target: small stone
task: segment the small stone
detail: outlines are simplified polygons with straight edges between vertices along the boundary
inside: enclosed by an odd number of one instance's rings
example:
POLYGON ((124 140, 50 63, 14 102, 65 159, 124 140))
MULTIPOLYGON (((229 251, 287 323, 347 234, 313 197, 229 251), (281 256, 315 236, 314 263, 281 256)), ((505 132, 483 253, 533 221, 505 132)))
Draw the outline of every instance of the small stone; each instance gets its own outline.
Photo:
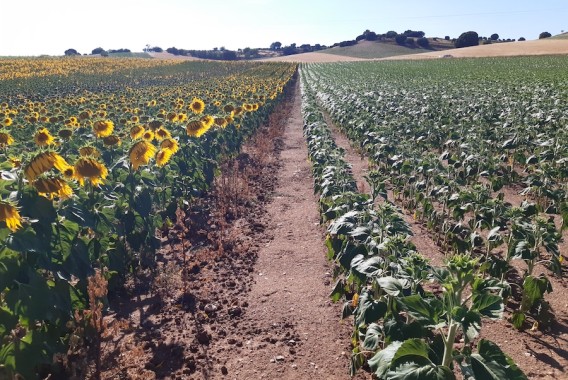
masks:
POLYGON ((211 314, 217 311, 218 310, 218 306, 215 304, 206 304, 204 308, 205 313, 210 314, 211 314))
POLYGON ((281 355, 277 356, 275 358, 276 361, 281 362, 285 361, 285 357, 281 355))
POLYGON ((224 366, 222 367, 221 368, 221 372, 223 375, 227 375, 228 373, 228 369, 224 366))
POLYGON ((241 315, 242 314, 242 310, 241 307, 237 306, 236 306, 229 308, 228 312, 230 316, 237 317, 241 315))

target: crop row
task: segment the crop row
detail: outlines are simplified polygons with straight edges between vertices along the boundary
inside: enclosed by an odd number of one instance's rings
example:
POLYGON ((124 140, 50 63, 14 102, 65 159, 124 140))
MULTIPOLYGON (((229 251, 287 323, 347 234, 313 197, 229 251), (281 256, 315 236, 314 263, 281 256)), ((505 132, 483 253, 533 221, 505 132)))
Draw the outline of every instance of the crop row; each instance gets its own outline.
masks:
MULTIPOLYGON (((520 308, 512 313, 512 324, 518 328, 524 328, 530 320, 534 328, 548 329, 554 314, 544 297, 552 288, 549 279, 543 274, 536 275, 540 264, 547 266, 554 275, 561 276, 563 272, 563 258, 559 249, 563 231, 568 225, 567 151, 566 116, 557 102, 566 96, 564 87, 536 76, 513 82, 505 76, 497 84, 472 82, 460 78, 437 76, 432 80, 423 80, 417 72, 402 83, 395 74, 378 65, 337 65, 323 67, 309 66, 310 81, 316 88, 318 99, 348 136, 371 158, 373 170, 368 174, 376 193, 386 194, 385 189, 390 189, 395 200, 414 213, 415 217, 426 225, 435 241, 450 253, 469 253, 480 258, 485 271, 505 282, 516 269, 514 261, 519 260, 525 263, 520 283, 520 308), (357 78, 364 74, 368 76, 375 74, 373 81, 357 85, 357 78), (521 200, 516 199, 515 188, 522 187, 521 200), (526 108, 540 111, 536 114, 525 113, 526 108), (471 107, 456 106, 470 101, 471 107), (540 98, 541 93, 549 94, 545 99, 540 98), (515 88, 520 81, 522 91, 515 88), (523 161, 516 168, 514 161, 523 161), (399 95, 404 93, 404 103, 399 95), (481 100, 483 107, 476 106, 481 100)), ((435 73, 438 66, 430 64, 435 73)))
POLYGON ((378 379, 455 379, 453 367, 458 366, 465 377, 480 379, 522 379, 526 378, 514 363, 493 343, 483 339, 474 344, 481 328, 482 317, 498 318, 502 316, 506 294, 510 290, 504 282, 490 276, 479 268, 478 261, 467 253, 452 255, 443 267, 432 267, 408 240, 412 232, 395 205, 389 201, 377 202, 369 195, 358 193, 348 164, 343 157, 343 151, 336 146, 329 128, 317 103, 312 80, 304 66, 301 70, 302 84, 302 110, 310 160, 312 164, 316 190, 320 195, 320 211, 328 233, 327 241, 328 256, 336 265, 337 282, 332 293, 333 301, 343 300, 343 318, 353 317, 353 325, 351 371, 353 375, 359 368, 370 369, 378 379), (463 344, 456 344, 456 337, 463 335, 463 344))
MULTIPOLYGON (((29 380, 52 372, 54 355, 67 352, 70 344, 89 340, 101 322, 106 286, 112 291, 129 274, 154 265, 156 250, 160 248, 159 230, 171 227, 176 221, 177 211, 186 207, 209 188, 221 162, 237 154, 245 140, 253 134, 279 101, 295 70, 292 64, 212 65, 208 73, 208 65, 187 63, 146 69, 134 67, 128 76, 88 74, 83 83, 78 76, 58 77, 59 87, 52 86, 27 98, 25 92, 17 96, 13 81, 0 82, 4 91, 10 94, 0 105, 0 169, 0 338, 0 377, 17 374, 29 380)), ((31 77, 25 88, 41 87, 41 81, 31 77)), ((111 60, 107 69, 112 72, 116 64, 111 60)), ((70 63, 64 59, 60 64, 65 70, 70 63)), ((105 63, 93 62, 92 70, 105 63)), ((76 65, 85 65, 87 61, 77 60, 76 65)))

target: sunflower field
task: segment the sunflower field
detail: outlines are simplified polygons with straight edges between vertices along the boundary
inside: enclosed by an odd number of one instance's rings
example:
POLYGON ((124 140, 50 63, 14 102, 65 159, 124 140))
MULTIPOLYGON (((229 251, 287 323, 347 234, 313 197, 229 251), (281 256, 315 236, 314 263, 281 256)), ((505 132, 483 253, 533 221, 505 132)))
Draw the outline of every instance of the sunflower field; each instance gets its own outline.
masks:
POLYGON ((306 64, 301 67, 304 126, 320 200, 321 220, 327 223, 329 257, 336 265, 337 282, 331 298, 344 303, 343 318, 353 317, 351 371, 370 370, 378 379, 455 379, 456 372, 469 379, 524 379, 528 378, 498 346, 481 335, 483 321, 506 318, 511 328, 555 335, 555 320, 562 320, 566 302, 551 299, 552 292, 562 292, 567 271, 565 243, 568 226, 568 118, 565 105, 568 98, 568 59, 563 56, 416 61, 306 64), (371 187, 371 194, 359 194, 349 166, 334 141, 325 114, 370 163, 366 177, 371 187), (401 215, 404 209, 437 249, 422 252, 410 242, 412 231, 401 215), (427 255, 438 251, 444 255, 442 266, 432 265, 427 255))
POLYGON ((79 313, 89 307, 88 279, 99 271, 107 281, 115 281, 141 267, 151 265, 160 243, 155 231, 174 224, 178 207, 203 194, 210 186, 222 160, 235 156, 244 141, 254 133, 279 101, 297 67, 292 63, 237 63, 187 62, 141 59, 66 58, 62 59, 0 59, 0 300, 0 378, 17 373, 27 379, 36 378, 43 368, 51 364, 56 353, 66 353, 79 313))

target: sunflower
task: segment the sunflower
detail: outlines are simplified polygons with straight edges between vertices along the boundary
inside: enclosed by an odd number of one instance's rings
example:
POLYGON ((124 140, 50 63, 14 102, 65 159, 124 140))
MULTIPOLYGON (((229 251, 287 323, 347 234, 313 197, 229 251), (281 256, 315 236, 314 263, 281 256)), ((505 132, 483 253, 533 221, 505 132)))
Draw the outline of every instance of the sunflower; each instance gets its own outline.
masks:
POLYGON ((214 119, 214 124, 222 128, 225 128, 227 126, 227 122, 225 118, 223 117, 217 117, 215 118, 214 119))
POLYGON ((106 167, 102 163, 98 162, 95 158, 91 157, 80 157, 77 161, 74 166, 74 174, 75 178, 79 181, 80 185, 84 186, 84 180, 88 178, 93 186, 97 186, 103 183, 103 180, 108 176, 108 171, 106 167))
POLYGON ((188 107, 194 114, 200 114, 204 111, 205 107, 205 105, 204 101, 198 98, 194 98, 188 107))
POLYGON ((167 149, 171 151, 175 154, 178 151, 179 147, 178 141, 172 138, 168 137, 169 138, 166 138, 161 142, 160 147, 162 149, 167 149))
POLYGON ((93 113, 92 112, 91 110, 84 110, 86 111, 82 111, 79 115, 79 119, 81 120, 85 120, 91 118, 93 113))
POLYGON ((176 121, 181 123, 187 121, 188 117, 186 113, 179 113, 177 116, 177 117, 176 121))
POLYGON ((105 137, 111 135, 114 129, 114 123, 110 120, 100 120, 95 122, 94 121, 93 128, 95 134, 98 138, 105 137))
POLYGON ((240 106, 234 109, 234 115, 236 116, 240 116, 244 111, 244 107, 240 106))
POLYGON ((68 180, 72 180, 75 179, 75 168, 72 166, 70 166, 63 171, 62 172, 63 176, 68 180))
POLYGON ((186 126, 186 130, 188 135, 190 136, 199 137, 206 133, 209 128, 208 126, 204 124, 201 120, 194 120, 189 122, 186 126))
POLYGON ((134 125, 130 130, 130 135, 133 140, 141 138, 144 135, 145 129, 143 126, 139 125, 134 125))
POLYGON ((73 130, 65 128, 66 129, 62 129, 58 132, 58 136, 62 139, 70 139, 73 133, 73 130))
POLYGON ((148 127, 152 130, 155 131, 163 126, 163 121, 159 120, 153 120, 148 123, 148 127))
POLYGON ((235 108, 233 105, 229 104, 228 104, 223 107, 224 112, 229 113, 233 112, 235 108))
POLYGON ((156 147, 149 142, 144 140, 134 143, 129 152, 129 156, 133 169, 136 170, 143 165, 147 165, 150 159, 155 155, 156 151, 156 147))
POLYGON ((244 110, 249 112, 253 111, 253 105, 248 103, 247 103, 243 104, 243 106, 244 110))
POLYGON ((96 157, 94 158, 100 157, 101 154, 100 153, 95 147, 91 146, 84 146, 79 149, 79 153, 81 157, 96 157))
POLYGON ((9 133, 4 131, 0 131, 0 148, 2 148, 6 146, 11 145, 14 143, 14 139, 13 138, 9 133))
POLYGON ((5 117, 2 121, 2 123, 1 123, 4 127, 8 127, 12 125, 13 123, 13 122, 12 118, 8 117, 5 117))
POLYGON ((155 138, 160 141, 166 138, 171 138, 171 134, 168 130, 163 127, 161 127, 155 131, 155 138))
POLYGON ((103 142, 105 146, 120 146, 121 144, 121 139, 116 135, 111 135, 104 138, 103 137, 103 142))
POLYGON ((67 169, 70 165, 66 162, 64 158, 57 154, 58 153, 48 151, 40 153, 31 159, 24 169, 24 173, 28 181, 32 182, 40 175, 50 170, 55 167, 57 169, 61 172, 67 169))
POLYGON ((46 146, 54 144, 55 142, 54 138, 46 128, 41 128, 35 133, 34 138, 35 143, 39 146, 46 146))
POLYGON ((63 179, 59 177, 47 177, 45 178, 39 178, 32 183, 40 195, 45 197, 49 199, 53 199, 54 197, 58 197, 62 199, 66 199, 70 198, 73 193, 73 191, 67 182, 63 179))
POLYGON ((178 114, 174 112, 171 112, 167 114, 166 118, 171 122, 176 122, 178 118, 178 114))
POLYGON ((142 138, 147 141, 152 142, 150 141, 154 140, 155 136, 154 132, 151 130, 146 130, 143 134, 142 138))
POLYGON ((173 154, 173 152, 169 149, 160 149, 157 153, 155 158, 157 167, 162 167, 166 165, 170 159, 173 154))
POLYGON ((212 116, 208 115, 201 117, 200 121, 208 128, 212 127, 212 126, 214 123, 214 119, 212 116))
POLYGON ((22 158, 11 156, 8 159, 13 168, 20 168, 22 164, 21 159, 22 158))
POLYGON ((4 201, 0 201, 0 221, 5 222, 7 228, 14 232, 22 227, 21 221, 22 219, 16 207, 10 203, 4 201))

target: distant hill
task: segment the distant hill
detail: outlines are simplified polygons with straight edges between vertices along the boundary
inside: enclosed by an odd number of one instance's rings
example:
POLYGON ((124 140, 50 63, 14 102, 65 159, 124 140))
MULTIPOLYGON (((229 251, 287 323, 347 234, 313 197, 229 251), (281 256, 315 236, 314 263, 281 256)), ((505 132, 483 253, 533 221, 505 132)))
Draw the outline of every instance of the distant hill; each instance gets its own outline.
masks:
POLYGON ((400 45, 390 41, 359 41, 356 45, 343 47, 335 47, 321 51, 322 53, 368 59, 385 58, 395 56, 414 54, 452 49, 453 45, 451 41, 446 41, 442 39, 429 39, 430 45, 429 49, 422 48, 418 46, 412 47, 400 45))
POLYGON ((568 38, 560 39, 547 38, 536 40, 499 43, 475 46, 456 49, 444 52, 432 52, 402 56, 391 57, 386 59, 421 59, 444 58, 466 58, 489 57, 525 56, 542 55, 568 55, 568 38))
POLYGON ((564 32, 566 33, 563 33, 550 37, 552 39, 568 39, 568 32, 564 32))

